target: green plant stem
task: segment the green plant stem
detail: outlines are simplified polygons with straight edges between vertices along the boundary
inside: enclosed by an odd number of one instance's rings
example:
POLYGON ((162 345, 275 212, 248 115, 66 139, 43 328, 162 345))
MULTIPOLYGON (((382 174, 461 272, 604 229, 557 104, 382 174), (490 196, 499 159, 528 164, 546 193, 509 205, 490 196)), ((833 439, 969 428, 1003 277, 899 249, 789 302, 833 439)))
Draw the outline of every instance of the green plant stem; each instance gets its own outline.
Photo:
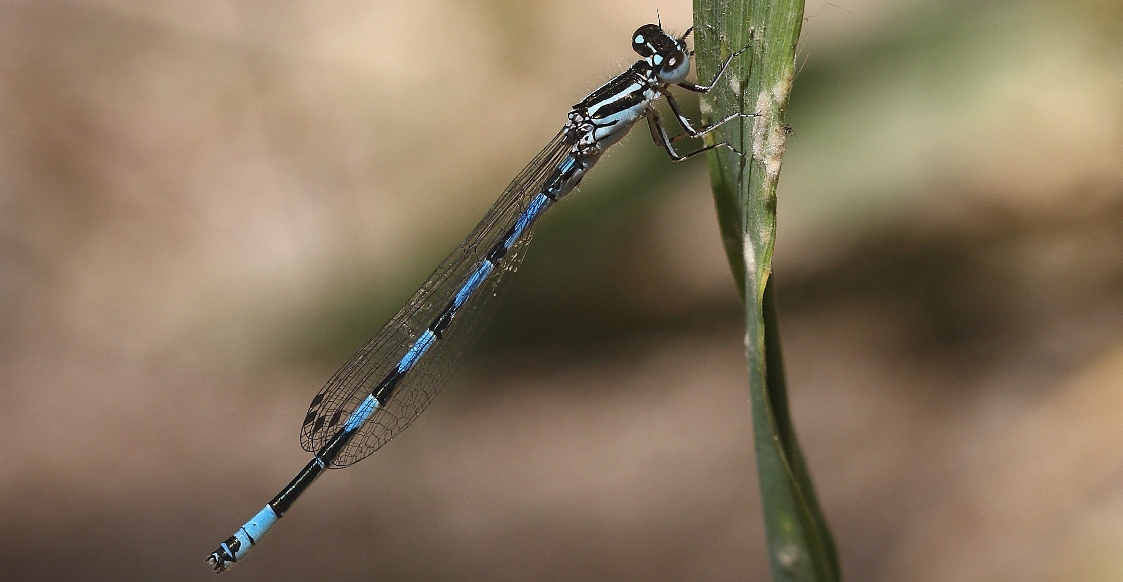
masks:
POLYGON ((699 78, 704 82, 711 79, 727 56, 746 46, 714 89, 702 99, 703 114, 711 121, 737 113, 756 115, 727 123, 710 139, 727 142, 734 149, 718 147, 709 156, 711 178, 724 246, 745 307, 748 366, 758 472, 773 580, 780 581, 838 581, 840 574, 835 548, 816 496, 789 414, 775 305, 770 277, 776 222, 776 190, 788 129, 784 119, 794 75, 795 49, 803 17, 803 0, 695 0, 695 33, 699 78))

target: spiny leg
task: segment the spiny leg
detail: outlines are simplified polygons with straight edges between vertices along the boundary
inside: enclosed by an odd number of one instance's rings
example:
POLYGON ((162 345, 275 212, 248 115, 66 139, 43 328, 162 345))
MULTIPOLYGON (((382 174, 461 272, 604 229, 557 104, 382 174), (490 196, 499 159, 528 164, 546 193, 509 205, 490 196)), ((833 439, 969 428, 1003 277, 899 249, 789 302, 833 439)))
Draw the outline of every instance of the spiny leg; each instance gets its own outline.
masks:
POLYGON ((658 112, 654 109, 650 109, 646 115, 652 137, 656 144, 663 148, 672 161, 678 162, 692 158, 702 153, 720 146, 725 146, 738 153, 731 145, 724 141, 715 143, 686 154, 680 154, 673 149, 672 141, 667 134, 665 128, 660 119, 658 112))
POLYGON ((744 52, 752 46, 752 42, 750 39, 750 43, 728 56, 723 62, 717 73, 709 84, 704 86, 686 82, 676 84, 680 87, 693 92, 703 94, 708 93, 716 84, 719 79, 724 73, 733 59, 744 52))
MULTIPOLYGON (((735 113, 711 125, 696 129, 684 113, 671 92, 660 87, 660 92, 665 96, 676 120, 686 133, 669 138, 672 144, 683 139, 701 137, 733 119, 740 117, 755 117, 760 114, 735 113)), ((706 86, 702 86, 691 83, 679 83, 678 86, 693 92, 705 94, 714 88, 721 76, 725 73, 733 59, 751 47, 752 41, 750 43, 728 56, 724 61, 711 82, 706 86)), ((684 40, 693 27, 682 36, 684 40)), ((657 145, 660 140, 656 140, 657 145)))
POLYGON ((730 120, 741 117, 756 117, 758 114, 735 113, 719 121, 708 126, 704 126, 699 129, 695 129, 688 118, 682 111, 679 105, 673 96, 669 91, 662 91, 663 95, 665 96, 674 116, 685 133, 670 138, 672 143, 687 138, 699 138, 714 130, 730 120))

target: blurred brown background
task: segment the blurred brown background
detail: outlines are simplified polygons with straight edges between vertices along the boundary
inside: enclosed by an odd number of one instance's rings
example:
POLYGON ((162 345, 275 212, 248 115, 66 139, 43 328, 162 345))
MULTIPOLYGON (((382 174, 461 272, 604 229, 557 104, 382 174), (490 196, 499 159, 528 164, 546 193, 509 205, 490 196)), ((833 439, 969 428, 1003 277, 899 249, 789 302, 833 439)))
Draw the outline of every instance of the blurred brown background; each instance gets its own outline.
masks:
MULTIPOLYGON (((296 438, 308 402, 324 380, 404 301, 564 120, 568 106, 633 60, 627 35, 656 16, 679 31, 691 23, 688 2, 504 1, 6 0, 0 8, 0 580, 207 579, 204 557, 270 498, 307 460, 296 438)), ((781 181, 776 277, 795 419, 850 580, 1117 580, 1123 577, 1123 11, 1116 0, 834 0, 809 2, 789 120, 793 128, 781 181)), ((241 580, 767 580, 768 574, 751 444, 740 314, 718 238, 703 162, 670 165, 641 129, 603 161, 581 188, 545 220, 483 343, 418 424, 369 460, 321 479, 246 562, 225 576, 241 580)))

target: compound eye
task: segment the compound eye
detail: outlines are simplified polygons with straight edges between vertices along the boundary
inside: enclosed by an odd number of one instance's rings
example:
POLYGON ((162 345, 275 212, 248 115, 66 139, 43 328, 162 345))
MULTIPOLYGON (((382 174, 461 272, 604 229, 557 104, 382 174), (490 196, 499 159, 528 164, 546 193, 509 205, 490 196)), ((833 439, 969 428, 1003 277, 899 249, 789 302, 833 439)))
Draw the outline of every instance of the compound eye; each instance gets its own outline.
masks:
POLYGON ((659 36, 665 34, 657 24, 647 24, 637 29, 633 35, 632 42, 632 47, 635 52, 644 58, 652 56, 656 51, 654 43, 659 36))
POLYGON ((689 59, 684 51, 678 50, 655 56, 657 66, 659 67, 658 72, 658 76, 664 81, 670 83, 677 83, 684 80, 689 71, 689 59))
POLYGON ((678 68, 686 58, 684 54, 680 52, 670 54, 666 57, 661 66, 661 73, 666 74, 670 74, 674 72, 674 70, 678 68))

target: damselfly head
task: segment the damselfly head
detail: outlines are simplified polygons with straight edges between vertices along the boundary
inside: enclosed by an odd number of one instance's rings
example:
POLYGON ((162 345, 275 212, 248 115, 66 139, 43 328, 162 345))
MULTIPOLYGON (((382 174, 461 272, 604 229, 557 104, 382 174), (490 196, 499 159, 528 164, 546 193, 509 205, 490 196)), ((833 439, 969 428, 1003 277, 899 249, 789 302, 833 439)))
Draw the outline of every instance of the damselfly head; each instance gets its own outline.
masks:
POLYGON ((682 82, 689 72, 689 53, 685 40, 685 35, 681 39, 673 37, 656 24, 648 24, 637 29, 633 36, 632 49, 651 64, 660 80, 670 84, 682 82))

